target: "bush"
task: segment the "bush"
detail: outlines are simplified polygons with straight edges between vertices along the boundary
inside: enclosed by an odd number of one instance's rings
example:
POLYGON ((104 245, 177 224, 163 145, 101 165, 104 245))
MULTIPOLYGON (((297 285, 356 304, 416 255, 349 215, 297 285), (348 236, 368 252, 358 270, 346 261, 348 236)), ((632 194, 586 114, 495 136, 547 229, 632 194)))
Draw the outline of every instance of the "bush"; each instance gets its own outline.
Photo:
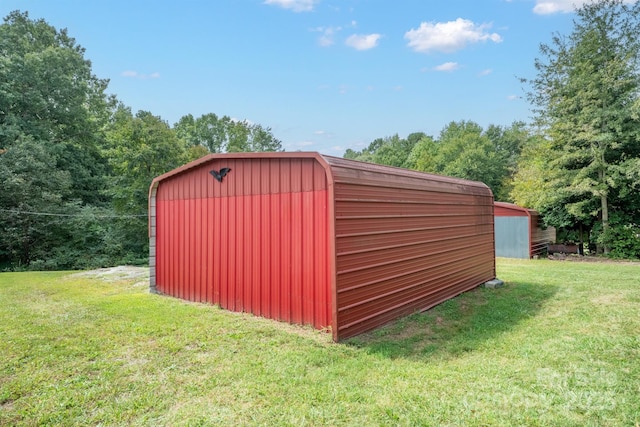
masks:
POLYGON ((614 215, 611 219, 609 226, 609 230, 605 233, 600 226, 594 229, 594 234, 597 244, 606 245, 610 248, 609 256, 613 258, 626 259, 636 259, 640 258, 640 225, 626 223, 622 217, 614 215))

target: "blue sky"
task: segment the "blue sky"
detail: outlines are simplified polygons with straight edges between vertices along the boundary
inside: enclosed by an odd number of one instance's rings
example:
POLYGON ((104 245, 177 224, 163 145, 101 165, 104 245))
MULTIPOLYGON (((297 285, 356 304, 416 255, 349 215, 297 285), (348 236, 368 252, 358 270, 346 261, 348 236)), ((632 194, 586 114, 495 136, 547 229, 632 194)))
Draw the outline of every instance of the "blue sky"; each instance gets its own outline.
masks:
POLYGON ((325 154, 342 155, 347 148, 359 150, 376 138, 420 131, 435 136, 451 121, 472 120, 484 127, 490 124, 509 126, 515 120, 529 121, 531 112, 518 77, 532 77, 540 43, 547 43, 554 32, 568 34, 572 28, 572 0, 225 0, 206 1, 80 0, 0 0, 0 12, 4 18, 12 10, 28 11, 31 18, 42 18, 57 28, 65 28, 83 46, 97 76, 110 79, 109 91, 135 111, 147 109, 172 125, 188 112, 196 116, 211 112, 268 126, 287 150, 319 151, 325 154))

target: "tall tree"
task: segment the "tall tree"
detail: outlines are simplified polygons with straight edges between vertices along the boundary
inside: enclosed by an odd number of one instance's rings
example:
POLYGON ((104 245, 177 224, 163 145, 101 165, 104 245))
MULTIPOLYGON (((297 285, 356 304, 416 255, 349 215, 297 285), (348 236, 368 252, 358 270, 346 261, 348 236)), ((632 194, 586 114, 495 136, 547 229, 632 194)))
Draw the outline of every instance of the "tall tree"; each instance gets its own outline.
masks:
POLYGON ((452 122, 442 130, 439 137, 437 154, 434 160, 437 172, 446 175, 483 182, 490 187, 494 194, 499 194, 500 186, 506 173, 506 165, 498 153, 490 138, 484 135, 482 127, 473 121, 461 121, 459 122, 452 122))
POLYGON ((513 187, 513 179, 517 170, 518 160, 520 158, 523 147, 536 137, 529 130, 524 122, 513 122, 510 127, 505 127, 492 124, 488 126, 484 133, 491 141, 502 164, 504 173, 499 189, 498 193, 494 195, 496 200, 507 201, 512 201, 510 193, 513 187))
POLYGON ((3 258, 21 266, 27 266, 33 260, 43 256, 54 247, 62 242, 58 241, 53 229, 59 218, 55 215, 66 212, 64 202, 70 194, 72 184, 70 174, 56 167, 56 158, 41 144, 37 143, 30 137, 19 137, 18 141, 14 141, 10 149, 0 156, 0 181, 1 185, 0 198, 0 262, 3 258))
POLYGON ((213 113, 209 113, 196 118, 189 114, 183 117, 173 126, 178 137, 184 140, 188 145, 196 147, 205 147, 210 153, 235 152, 282 151, 281 141, 274 137, 271 128, 265 128, 258 124, 252 124, 246 121, 233 120, 228 116, 219 117, 213 113))
MULTIPOLYGON (((601 0, 585 4, 577 10, 572 33, 568 36, 555 35, 550 45, 542 44, 541 57, 535 60, 537 76, 529 81, 531 88, 528 94, 537 114, 537 122, 545 130, 554 150, 554 158, 548 166, 557 170, 561 177, 557 190, 567 193, 567 211, 578 220, 586 215, 597 217, 604 236, 608 235, 611 210, 621 208, 616 178, 625 175, 619 171, 629 165, 628 158, 638 156, 639 121, 634 118, 633 106, 637 100, 640 83, 638 60, 640 56, 640 3, 628 4, 622 0, 601 0)), ((606 237, 600 241, 605 254, 610 250, 606 237)))
POLYGON ((90 61, 84 58, 84 49, 71 38, 64 29, 59 31, 42 20, 31 20, 27 14, 16 11, 9 14, 0 27, 0 110, 0 149, 10 150, 12 145, 27 137, 46 148, 56 160, 56 169, 67 170, 72 176, 72 190, 69 197, 78 198, 86 203, 100 202, 100 188, 103 184, 104 162, 99 153, 98 148, 100 135, 99 130, 108 117, 108 106, 110 99, 104 94, 108 81, 99 79, 92 73, 90 61))
POLYGON ((425 172, 438 173, 439 171, 436 164, 436 158, 438 150, 437 142, 433 138, 433 137, 425 135, 416 142, 408 156, 405 164, 407 168, 425 172))
POLYGON ((123 217, 120 223, 122 241, 129 245, 126 251, 143 257, 147 249, 147 207, 149 186, 155 177, 181 165, 189 159, 187 148, 165 121, 149 112, 141 110, 134 116, 129 108, 121 105, 116 110, 107 131, 104 154, 108 158, 112 173, 108 193, 113 200, 115 212, 123 217))

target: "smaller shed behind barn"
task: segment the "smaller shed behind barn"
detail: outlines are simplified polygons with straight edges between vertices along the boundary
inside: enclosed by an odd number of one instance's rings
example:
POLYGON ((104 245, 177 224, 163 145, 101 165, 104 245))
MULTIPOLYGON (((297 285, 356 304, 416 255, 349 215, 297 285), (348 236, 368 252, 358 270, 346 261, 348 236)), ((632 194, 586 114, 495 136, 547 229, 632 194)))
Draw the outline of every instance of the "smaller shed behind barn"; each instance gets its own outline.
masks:
POLYGON ((534 210, 524 208, 511 203, 495 202, 495 234, 496 256, 500 257, 528 259, 545 251, 550 243, 554 243, 556 236, 556 230, 552 227, 543 228, 538 213, 534 210))
POLYGON ((493 195, 487 186, 481 183, 310 153, 234 153, 210 155, 156 178, 150 187, 150 257, 152 290, 188 300, 208 302, 230 310, 248 312, 264 317, 331 330, 335 341, 347 338, 377 327, 398 317, 429 308, 495 277, 493 195))

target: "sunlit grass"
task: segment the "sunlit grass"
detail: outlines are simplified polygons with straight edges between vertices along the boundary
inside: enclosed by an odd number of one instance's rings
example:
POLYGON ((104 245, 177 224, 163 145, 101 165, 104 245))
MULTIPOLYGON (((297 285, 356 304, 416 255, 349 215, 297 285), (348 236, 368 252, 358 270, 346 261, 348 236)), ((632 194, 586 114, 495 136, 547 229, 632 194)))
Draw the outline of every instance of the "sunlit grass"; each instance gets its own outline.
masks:
POLYGON ((477 288, 426 312, 407 317, 378 330, 339 344, 331 343, 329 334, 151 294, 133 278, 112 282, 65 273, 1 273, 0 282, 0 425, 471 425, 636 425, 640 418, 640 265, 503 260, 498 260, 498 275, 507 285, 498 289, 477 288))

